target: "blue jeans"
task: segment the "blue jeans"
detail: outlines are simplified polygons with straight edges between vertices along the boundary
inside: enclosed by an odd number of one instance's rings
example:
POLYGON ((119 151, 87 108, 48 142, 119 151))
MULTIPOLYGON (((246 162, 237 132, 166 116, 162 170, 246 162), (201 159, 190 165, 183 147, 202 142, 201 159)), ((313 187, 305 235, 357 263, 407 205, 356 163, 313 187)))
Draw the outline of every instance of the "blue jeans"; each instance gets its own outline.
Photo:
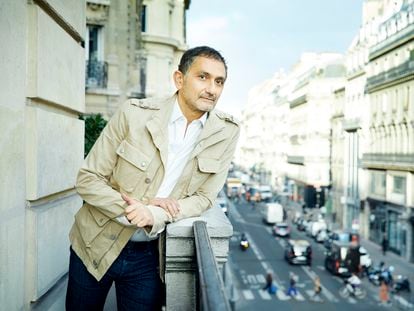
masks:
POLYGON ((66 310, 71 311, 82 311, 103 310, 106 298, 113 282, 115 282, 115 286, 118 311, 145 310, 151 311, 160 309, 164 294, 158 271, 158 254, 157 241, 150 242, 128 242, 119 256, 111 266, 101 280, 97 281, 87 270, 83 263, 71 248, 69 271, 69 277, 66 298, 66 310))

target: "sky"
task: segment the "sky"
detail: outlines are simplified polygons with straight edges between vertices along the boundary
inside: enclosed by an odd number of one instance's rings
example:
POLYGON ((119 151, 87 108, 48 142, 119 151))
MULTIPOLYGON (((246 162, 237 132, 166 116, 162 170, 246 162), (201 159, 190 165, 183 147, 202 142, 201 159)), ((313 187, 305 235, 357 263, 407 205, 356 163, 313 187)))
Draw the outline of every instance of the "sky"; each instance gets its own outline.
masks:
POLYGON ((237 117, 241 118, 241 112, 247 101, 248 91, 254 86, 270 78, 280 69, 289 72, 292 66, 300 59, 300 55, 305 52, 334 52, 345 53, 359 29, 362 19, 362 6, 363 0, 258 0, 254 1, 242 0, 191 0, 190 8, 187 12, 187 44, 191 47, 202 45, 208 45, 220 51, 228 63, 228 76, 223 93, 217 105, 218 109, 231 113, 237 117))

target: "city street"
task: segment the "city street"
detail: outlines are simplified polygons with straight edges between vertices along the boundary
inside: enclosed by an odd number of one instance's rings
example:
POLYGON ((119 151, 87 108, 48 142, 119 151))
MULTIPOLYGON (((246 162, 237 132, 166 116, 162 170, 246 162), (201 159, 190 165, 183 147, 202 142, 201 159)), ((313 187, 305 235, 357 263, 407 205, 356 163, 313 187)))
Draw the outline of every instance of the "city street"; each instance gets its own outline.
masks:
POLYGON ((363 286, 367 293, 367 297, 361 300, 353 297, 343 298, 339 295, 339 290, 343 285, 343 280, 327 271, 324 266, 325 250, 324 246, 315 242, 303 232, 297 231, 296 226, 292 226, 291 239, 306 239, 311 243, 313 254, 312 267, 301 265, 290 265, 284 258, 284 248, 286 244, 286 239, 274 237, 271 230, 271 226, 263 223, 260 207, 253 208, 244 201, 240 204, 230 204, 229 217, 234 227, 234 234, 230 243, 230 250, 229 263, 233 276, 234 285, 237 290, 238 298, 236 305, 236 310, 275 310, 275 306, 280 310, 347 310, 351 309, 356 310, 398 310, 396 304, 384 306, 379 305, 379 288, 369 283, 366 278, 362 280, 363 286), (294 298, 290 298, 286 293, 289 281, 289 274, 290 270, 299 277, 297 283, 298 295, 294 298), (276 295, 271 295, 266 291, 262 290, 265 284, 265 276, 268 271, 273 272, 273 278, 278 288, 276 295), (323 301, 314 301, 310 299, 314 291, 313 279, 316 275, 320 276, 322 288, 321 297, 323 301), (239 242, 241 233, 246 233, 251 246, 245 251, 240 250, 239 242))

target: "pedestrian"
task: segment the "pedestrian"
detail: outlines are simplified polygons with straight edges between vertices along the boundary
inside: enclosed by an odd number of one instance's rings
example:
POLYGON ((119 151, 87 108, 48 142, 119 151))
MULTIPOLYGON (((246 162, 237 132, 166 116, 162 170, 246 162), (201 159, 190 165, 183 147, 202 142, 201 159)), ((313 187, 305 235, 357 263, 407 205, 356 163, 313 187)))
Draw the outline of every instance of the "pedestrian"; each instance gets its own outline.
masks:
POLYGON ((293 297, 297 295, 297 291, 296 287, 297 277, 293 272, 289 272, 289 287, 287 293, 288 296, 293 297))
POLYGON ((384 233, 381 245, 382 245, 382 250, 383 256, 386 256, 386 253, 388 249, 388 239, 386 233, 384 233))
POLYGON ((266 283, 262 290, 266 290, 270 293, 268 294, 275 294, 277 290, 277 288, 273 281, 273 278, 272 273, 268 272, 266 276, 266 283))
POLYGON ((318 298, 318 301, 323 302, 322 297, 321 299, 320 294, 322 290, 321 284, 319 276, 316 276, 314 279, 314 293, 312 297, 311 298, 312 300, 317 301, 316 298, 318 298))
POLYGON ((229 115, 214 109, 223 89, 227 74, 227 66, 221 54, 213 48, 203 46, 186 50, 173 77, 177 91, 170 98, 128 99, 118 110, 109 122, 92 148, 77 176, 76 189, 85 203, 77 213, 70 234, 71 243, 68 284, 66 296, 66 310, 102 310, 109 290, 115 281, 118 310, 159 310, 162 299, 163 261, 163 239, 159 236, 165 229, 166 224, 185 218, 197 216, 211 207, 223 185, 235 150, 239 132, 238 123, 229 115))
POLYGON ((384 305, 388 303, 389 303, 389 298, 388 287, 385 281, 383 280, 381 280, 381 282, 379 290, 379 296, 380 302, 383 306, 384 305))

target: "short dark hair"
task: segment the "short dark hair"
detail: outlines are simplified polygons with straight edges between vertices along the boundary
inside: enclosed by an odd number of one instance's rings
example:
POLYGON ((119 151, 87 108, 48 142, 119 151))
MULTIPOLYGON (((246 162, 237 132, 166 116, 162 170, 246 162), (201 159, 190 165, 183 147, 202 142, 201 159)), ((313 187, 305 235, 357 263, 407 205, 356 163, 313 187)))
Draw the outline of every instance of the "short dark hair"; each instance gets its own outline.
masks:
POLYGON ((195 47, 187 50, 182 56, 180 62, 178 66, 178 70, 185 74, 188 70, 194 61, 197 57, 204 57, 212 59, 219 61, 223 63, 225 68, 226 74, 227 76, 227 65, 225 60, 223 56, 216 50, 210 47, 206 46, 198 46, 200 47, 195 47))

